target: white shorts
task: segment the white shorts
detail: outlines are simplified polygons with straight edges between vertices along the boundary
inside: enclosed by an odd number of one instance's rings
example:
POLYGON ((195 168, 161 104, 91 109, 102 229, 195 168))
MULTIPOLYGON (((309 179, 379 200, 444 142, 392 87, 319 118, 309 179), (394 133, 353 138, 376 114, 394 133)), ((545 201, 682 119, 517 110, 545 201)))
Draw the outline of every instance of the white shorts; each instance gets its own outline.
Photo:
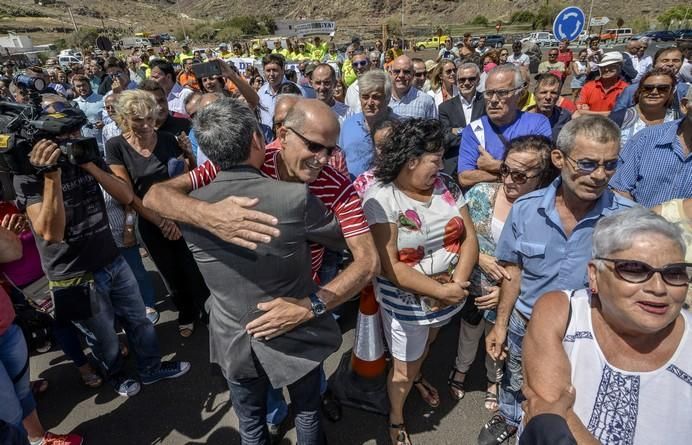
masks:
POLYGON ((428 340, 430 329, 446 325, 451 319, 444 320, 444 321, 427 325, 422 325, 402 323, 391 315, 388 311, 380 306, 380 311, 385 339, 386 339, 390 353, 396 359, 400 361, 409 362, 416 361, 422 357, 428 340))

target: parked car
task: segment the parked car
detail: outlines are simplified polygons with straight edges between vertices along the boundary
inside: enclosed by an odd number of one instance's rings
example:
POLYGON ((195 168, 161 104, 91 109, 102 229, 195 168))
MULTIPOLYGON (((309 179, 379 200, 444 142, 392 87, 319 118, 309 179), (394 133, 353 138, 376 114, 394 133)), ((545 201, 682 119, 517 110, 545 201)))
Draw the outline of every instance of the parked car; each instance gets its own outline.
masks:
MULTIPOLYGON (((505 37, 502 35, 486 35, 486 47, 493 48, 501 48, 505 43, 505 37)), ((471 42, 474 47, 477 46, 480 36, 472 36, 471 42)))
POLYGON ((558 41, 551 32, 532 32, 529 36, 521 39, 521 43, 525 43, 529 41, 533 41, 539 46, 554 47, 558 46, 559 42, 558 41))
POLYGON ((616 29, 608 29, 603 33, 599 36, 601 41, 608 41, 623 42, 630 39, 632 36, 632 28, 618 28, 616 29))
POLYGON ((139 47, 148 47, 152 45, 149 39, 142 37, 125 37, 119 42, 119 46, 123 49, 127 49, 139 47))
POLYGON ((632 37, 632 39, 636 40, 641 38, 646 37, 654 41, 673 41, 676 39, 676 35, 671 31, 647 31, 632 37))
POLYGON ((680 34, 679 34, 675 41, 678 47, 683 43, 689 42, 692 43, 692 30, 688 30, 684 32, 680 34))
POLYGON ((678 38, 682 37, 683 35, 687 35, 689 36, 691 32, 692 34, 692 29, 681 29, 672 31, 676 36, 678 38))
POLYGON ((443 47, 446 40, 450 38, 450 37, 446 35, 440 36, 435 36, 423 41, 419 41, 415 43, 415 47, 419 50, 432 49, 439 49, 443 47))

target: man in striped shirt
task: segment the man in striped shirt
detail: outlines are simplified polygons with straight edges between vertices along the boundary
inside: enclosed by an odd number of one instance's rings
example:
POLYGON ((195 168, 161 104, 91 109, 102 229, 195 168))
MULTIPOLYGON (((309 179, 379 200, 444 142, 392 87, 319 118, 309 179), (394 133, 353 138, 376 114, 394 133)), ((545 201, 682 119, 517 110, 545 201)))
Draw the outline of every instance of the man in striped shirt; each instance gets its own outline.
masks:
MULTIPOLYGON (((338 134, 333 134, 329 129, 338 126, 337 118, 327 105, 315 99, 300 99, 287 115, 277 135, 283 149, 267 149, 262 172, 273 178, 282 181, 306 183, 312 194, 319 198, 335 215, 340 224, 347 245, 353 257, 353 262, 331 281, 324 284, 317 295, 331 308, 337 306, 358 293, 373 277, 379 269, 378 255, 363 212, 362 203, 349 179, 328 165, 329 156, 336 145, 338 134)), ((218 169, 212 162, 205 162, 185 176, 180 176, 169 181, 152 186, 145 199, 145 205, 172 219, 196 225, 211 231, 213 227, 205 227, 205 214, 190 215, 189 209, 199 209, 197 200, 186 195, 191 191, 210 183, 216 176, 218 169)), ((292 299, 278 298, 269 303, 262 304, 260 309, 267 312, 246 326, 249 333, 257 337, 277 336, 292 329, 306 319, 305 308, 292 299)), ((313 277, 317 282, 317 273, 320 269, 325 249, 318 245, 311 245, 311 256, 313 277)))

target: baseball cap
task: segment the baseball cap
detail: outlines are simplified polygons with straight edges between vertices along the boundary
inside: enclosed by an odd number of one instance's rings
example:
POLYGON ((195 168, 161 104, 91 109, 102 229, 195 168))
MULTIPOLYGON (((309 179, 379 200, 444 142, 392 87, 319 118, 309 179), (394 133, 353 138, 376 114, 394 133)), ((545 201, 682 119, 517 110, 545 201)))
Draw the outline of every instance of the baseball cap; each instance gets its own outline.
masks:
POLYGON ((605 53, 601 60, 597 65, 601 67, 619 63, 623 63, 623 57, 621 53, 616 51, 605 53))
POLYGON ((309 63, 306 67, 305 65, 304 73, 306 76, 310 76, 316 67, 316 64, 312 63, 309 63))

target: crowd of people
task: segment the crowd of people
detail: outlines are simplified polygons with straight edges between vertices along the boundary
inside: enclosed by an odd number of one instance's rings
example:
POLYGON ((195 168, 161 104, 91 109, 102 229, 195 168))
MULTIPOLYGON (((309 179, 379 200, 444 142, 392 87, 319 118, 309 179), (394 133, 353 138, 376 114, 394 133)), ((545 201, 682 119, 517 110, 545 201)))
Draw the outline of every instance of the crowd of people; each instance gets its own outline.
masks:
MULTIPOLYGON (((35 397, 49 382, 29 379, 29 355, 38 346, 14 311, 32 299, 30 285, 46 275, 52 298, 49 338, 71 359, 85 386, 95 389, 105 384, 122 397, 133 397, 145 386, 166 379, 183 379, 191 363, 162 360, 155 327, 159 319, 155 291, 141 258, 148 255, 162 276, 178 318, 178 334, 184 339, 208 329, 211 360, 227 379, 243 445, 276 442, 289 413, 282 388, 289 390, 299 444, 326 444, 322 417, 338 422, 343 412, 327 383, 323 363, 343 342, 336 320, 348 301, 372 285, 389 361, 386 380, 391 444, 411 445, 403 408, 413 388, 430 408, 440 406, 444 382, 427 380, 421 371, 440 331, 459 319, 457 352, 446 383, 451 399, 465 398, 467 377, 480 345, 485 351, 485 406, 489 418, 476 439, 482 445, 503 443, 520 431, 519 444, 622 444, 685 443, 692 431, 688 416, 692 401, 692 290, 692 91, 689 87, 692 47, 662 47, 649 57, 646 40, 630 41, 624 52, 600 49, 598 38, 573 51, 566 40, 543 55, 533 42, 496 49, 471 43, 470 35, 456 45, 448 38, 436 59, 424 60, 404 54, 397 40, 367 48, 355 37, 344 53, 318 38, 274 46, 220 45, 217 52, 135 50, 128 54, 84 54, 83 63, 66 70, 51 63, 26 68, 22 74, 46 82, 39 98, 43 111, 56 118, 69 111, 82 116, 78 126, 59 138, 35 141, 29 157, 35 174, 3 174, 0 237, 3 285, 0 289, 0 419, 9 444, 82 445, 81 435, 46 433, 37 415, 35 397), (59 162, 61 138, 96 138, 101 157, 82 164, 59 162), (222 74, 197 79, 193 66, 204 61, 217 62, 222 74), (136 358, 137 375, 128 374, 124 365, 131 350, 136 358), (249 57, 257 61, 241 70, 230 60, 249 57)), ((37 100, 10 61, 4 65, 0 88, 1 99, 22 104, 37 100)))

